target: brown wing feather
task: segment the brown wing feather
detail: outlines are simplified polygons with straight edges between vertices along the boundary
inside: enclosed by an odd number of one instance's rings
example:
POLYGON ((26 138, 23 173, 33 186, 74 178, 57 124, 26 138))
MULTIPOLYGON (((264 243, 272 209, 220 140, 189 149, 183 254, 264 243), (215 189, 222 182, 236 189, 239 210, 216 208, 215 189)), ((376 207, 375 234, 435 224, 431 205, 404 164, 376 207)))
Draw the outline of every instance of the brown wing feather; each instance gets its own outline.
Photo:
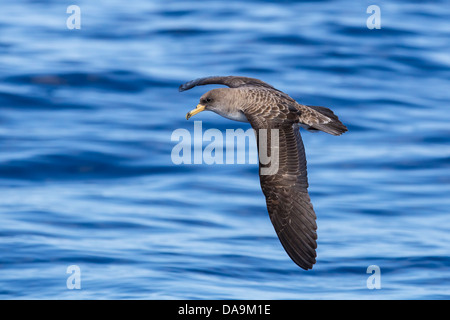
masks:
POLYGON ((218 84, 225 85, 231 88, 236 88, 246 86, 262 87, 275 90, 275 91, 279 91, 270 85, 258 79, 246 77, 232 76, 212 76, 208 77, 200 78, 187 82, 183 84, 179 87, 179 91, 185 91, 193 88, 196 86, 212 84, 218 84))
POLYGON ((267 119, 248 114, 249 121, 255 130, 258 146, 260 137, 259 129, 267 129, 268 151, 269 157, 272 153, 270 136, 270 130, 277 129, 279 138, 279 160, 277 173, 270 175, 261 175, 261 169, 265 167, 260 162, 260 177, 261 187, 266 199, 266 203, 270 218, 280 241, 288 254, 295 263, 305 270, 311 269, 316 262, 317 234, 316 216, 307 191, 308 186, 306 160, 303 144, 297 124, 273 125, 267 119))

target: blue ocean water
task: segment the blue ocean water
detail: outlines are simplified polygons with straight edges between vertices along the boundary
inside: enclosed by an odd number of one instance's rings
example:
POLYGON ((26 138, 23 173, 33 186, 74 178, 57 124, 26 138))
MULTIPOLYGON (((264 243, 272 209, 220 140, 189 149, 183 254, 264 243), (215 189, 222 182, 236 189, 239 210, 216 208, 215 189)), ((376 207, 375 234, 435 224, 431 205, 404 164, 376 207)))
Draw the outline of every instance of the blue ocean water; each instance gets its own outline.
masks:
MULTIPOLYGON (((0 17, 0 299, 450 299, 450 111, 450 1, 319 1, 142 1, 32 1, 19 0, 1 3, 0 17), (193 132, 193 121, 184 118, 208 87, 200 87, 178 94, 178 85, 191 79, 212 75, 240 75, 259 78, 290 94, 301 103, 331 107, 350 130, 340 137, 302 131, 308 162, 309 190, 318 218, 318 259, 313 271, 302 271, 287 256, 277 238, 269 219, 255 164, 174 164, 171 159, 173 130, 183 128, 193 132), (74 4, 81 8, 81 29, 67 29, 67 7, 74 4), (367 29, 368 5, 379 5, 381 12, 381 29, 367 29), (377 264, 381 272, 381 290, 367 288, 368 266, 377 264), (81 290, 67 288, 67 270, 72 264, 80 267, 81 290)), ((250 125, 234 122, 208 112, 194 116, 204 129, 248 129, 250 125)))

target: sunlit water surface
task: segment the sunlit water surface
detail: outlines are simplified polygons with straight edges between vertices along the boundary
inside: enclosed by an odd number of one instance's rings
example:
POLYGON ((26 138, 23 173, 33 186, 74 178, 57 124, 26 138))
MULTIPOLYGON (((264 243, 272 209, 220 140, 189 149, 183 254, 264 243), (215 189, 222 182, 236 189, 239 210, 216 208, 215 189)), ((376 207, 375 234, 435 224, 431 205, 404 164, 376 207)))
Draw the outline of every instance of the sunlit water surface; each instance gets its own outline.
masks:
MULTIPOLYGON (((69 30, 66 25, 68 2, 19 0, 1 4, 0 27, 0 299, 450 299, 449 259, 450 155, 450 1, 414 2, 377 1, 382 13, 381 30, 370 30, 366 27, 367 7, 375 3, 344 0, 308 2, 294 1, 86 1, 76 1, 81 9, 81 30, 69 30), (193 132, 193 122, 183 118, 208 88, 200 87, 181 94, 176 88, 185 81, 209 75, 243 75, 263 79, 305 104, 330 106, 348 127, 349 132, 340 137, 302 131, 308 161, 310 193, 318 218, 318 259, 313 271, 303 271, 290 260, 278 240, 269 219, 255 164, 176 165, 171 160, 173 130, 183 128, 193 132), (366 270, 372 264, 381 269, 381 290, 368 290, 366 270), (81 290, 69 290, 66 285, 69 265, 78 265, 81 271, 81 290)), ((248 129, 250 125, 230 121, 211 113, 201 113, 191 120, 202 120, 203 129, 248 129)))

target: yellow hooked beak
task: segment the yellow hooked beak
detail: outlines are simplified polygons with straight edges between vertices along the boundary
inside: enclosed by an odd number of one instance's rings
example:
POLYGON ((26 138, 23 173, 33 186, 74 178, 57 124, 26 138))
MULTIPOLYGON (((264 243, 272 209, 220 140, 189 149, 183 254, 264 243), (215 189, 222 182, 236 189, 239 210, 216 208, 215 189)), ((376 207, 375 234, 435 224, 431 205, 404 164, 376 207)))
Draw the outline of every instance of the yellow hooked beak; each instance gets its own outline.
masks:
POLYGON ((186 119, 189 120, 189 118, 190 118, 195 115, 205 110, 206 106, 199 104, 198 103, 197 107, 186 114, 186 119))

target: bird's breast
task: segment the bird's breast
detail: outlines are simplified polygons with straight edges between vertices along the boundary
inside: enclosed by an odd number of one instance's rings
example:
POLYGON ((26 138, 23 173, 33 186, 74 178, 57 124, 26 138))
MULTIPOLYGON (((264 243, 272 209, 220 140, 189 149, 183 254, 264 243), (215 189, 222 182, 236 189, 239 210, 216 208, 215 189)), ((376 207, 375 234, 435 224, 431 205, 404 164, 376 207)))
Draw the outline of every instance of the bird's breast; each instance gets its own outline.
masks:
POLYGON ((248 120, 244 113, 242 111, 238 110, 234 110, 230 112, 224 112, 221 110, 217 110, 216 113, 228 119, 236 121, 244 122, 248 122, 248 120))

